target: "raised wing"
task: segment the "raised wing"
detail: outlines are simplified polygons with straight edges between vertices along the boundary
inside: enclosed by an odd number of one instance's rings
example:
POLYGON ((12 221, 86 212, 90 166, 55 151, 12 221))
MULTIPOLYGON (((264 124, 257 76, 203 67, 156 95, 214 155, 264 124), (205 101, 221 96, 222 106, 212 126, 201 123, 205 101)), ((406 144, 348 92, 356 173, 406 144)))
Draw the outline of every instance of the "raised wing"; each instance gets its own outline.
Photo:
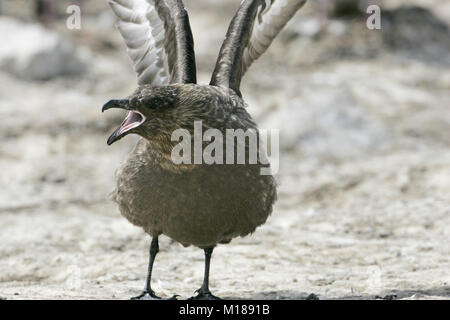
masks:
POLYGON ((118 19, 117 27, 123 38, 128 49, 128 53, 133 62, 139 85, 149 84, 154 85, 159 85, 173 83, 196 83, 196 69, 193 39, 188 15, 181 0, 107 0, 118 19))
POLYGON ((252 63, 262 55, 268 48, 274 39, 293 16, 304 4, 307 0, 243 0, 238 11, 234 17, 229 27, 226 38, 220 51, 218 60, 210 84, 216 86, 224 86, 233 89, 237 94, 241 96, 240 89, 240 83, 243 76, 252 63))

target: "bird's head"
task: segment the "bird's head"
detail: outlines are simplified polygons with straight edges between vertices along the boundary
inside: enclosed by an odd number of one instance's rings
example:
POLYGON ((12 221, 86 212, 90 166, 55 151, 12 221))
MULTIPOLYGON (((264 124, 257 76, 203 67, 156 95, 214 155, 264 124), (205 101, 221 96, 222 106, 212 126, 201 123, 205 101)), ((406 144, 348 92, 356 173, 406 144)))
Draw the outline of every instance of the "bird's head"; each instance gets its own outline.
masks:
POLYGON ((109 146, 129 134, 137 134, 145 138, 150 141, 164 140, 165 137, 169 137, 174 129, 182 125, 182 122, 186 122, 187 118, 190 113, 187 109, 186 103, 181 103, 180 98, 182 95, 180 87, 176 86, 140 86, 132 95, 125 99, 111 100, 104 105, 102 111, 104 111, 115 108, 128 110, 127 116, 119 127, 112 133, 107 142, 109 146))

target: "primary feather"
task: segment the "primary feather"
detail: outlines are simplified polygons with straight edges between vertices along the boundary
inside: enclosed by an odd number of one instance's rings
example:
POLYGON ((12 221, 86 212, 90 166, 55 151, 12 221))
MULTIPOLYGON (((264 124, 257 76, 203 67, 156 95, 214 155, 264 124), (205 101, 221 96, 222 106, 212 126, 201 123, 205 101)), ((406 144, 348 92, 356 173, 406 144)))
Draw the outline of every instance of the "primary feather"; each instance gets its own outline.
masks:
POLYGON ((126 44, 128 53, 133 62, 134 69, 137 74, 138 84, 162 85, 172 83, 196 83, 195 59, 193 47, 193 40, 188 17, 181 0, 107 0, 118 19, 117 27, 126 44))
POLYGON ((222 46, 213 76, 210 85, 225 86, 230 88, 240 95, 240 83, 242 78, 252 63, 262 55, 268 48, 274 39, 293 16, 304 4, 307 0, 243 0, 239 9, 232 21, 228 30, 227 36, 222 46))

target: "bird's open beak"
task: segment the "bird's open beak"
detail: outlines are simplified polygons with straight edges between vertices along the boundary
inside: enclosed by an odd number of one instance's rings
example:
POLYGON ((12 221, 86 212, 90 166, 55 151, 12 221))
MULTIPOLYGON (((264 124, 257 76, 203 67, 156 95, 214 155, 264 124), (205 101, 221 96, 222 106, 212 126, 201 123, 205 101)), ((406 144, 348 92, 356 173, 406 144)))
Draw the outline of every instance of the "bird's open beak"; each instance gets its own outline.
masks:
POLYGON ((111 100, 103 106, 102 111, 103 112, 110 109, 117 108, 126 110, 130 110, 129 111, 126 117, 119 128, 115 130, 112 134, 108 139, 107 144, 110 145, 119 140, 127 134, 133 129, 137 128, 143 123, 144 123, 146 119, 144 115, 138 111, 130 109, 129 100, 111 100))

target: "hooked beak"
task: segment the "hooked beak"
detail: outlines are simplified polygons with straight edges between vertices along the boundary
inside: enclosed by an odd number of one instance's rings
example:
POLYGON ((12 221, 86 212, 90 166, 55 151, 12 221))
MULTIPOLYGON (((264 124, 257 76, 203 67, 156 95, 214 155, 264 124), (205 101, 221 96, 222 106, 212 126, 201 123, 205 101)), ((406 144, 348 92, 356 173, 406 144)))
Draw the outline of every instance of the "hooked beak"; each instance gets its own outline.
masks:
POLYGON ((121 109, 130 110, 129 105, 129 100, 125 99, 121 99, 123 100, 111 100, 105 104, 102 108, 102 112, 103 112, 110 109, 116 108, 121 109))
POLYGON ((129 111, 125 119, 122 123, 120 127, 116 129, 108 139, 107 144, 110 145, 119 140, 129 133, 132 130, 138 127, 145 122, 146 119, 144 115, 138 111, 130 109, 129 100, 123 99, 125 100, 112 100, 108 102, 103 106, 102 111, 103 112, 110 109, 116 108, 120 109, 129 110, 129 111))

